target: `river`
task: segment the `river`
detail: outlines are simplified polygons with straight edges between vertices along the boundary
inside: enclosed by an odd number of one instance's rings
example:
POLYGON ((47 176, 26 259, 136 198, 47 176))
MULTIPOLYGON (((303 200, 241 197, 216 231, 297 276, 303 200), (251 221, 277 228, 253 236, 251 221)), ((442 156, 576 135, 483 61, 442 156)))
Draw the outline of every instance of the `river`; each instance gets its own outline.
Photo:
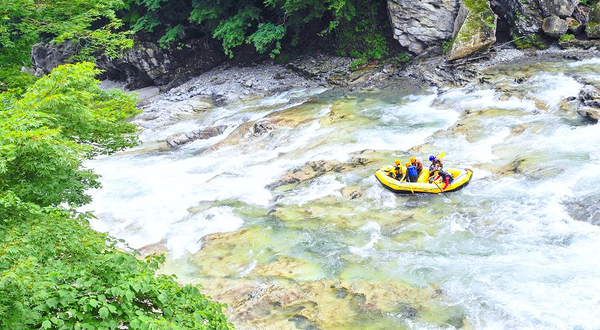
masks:
POLYGON ((176 274, 182 282, 202 284, 209 295, 229 304, 228 316, 238 329, 600 329, 600 165, 600 128, 577 115, 575 103, 564 100, 579 93, 584 81, 600 89, 600 58, 581 61, 539 63, 531 66, 505 65, 486 70, 485 80, 459 88, 410 88, 400 85, 380 90, 348 92, 323 88, 294 89, 270 97, 249 99, 218 106, 209 102, 201 111, 150 120, 139 135, 143 143, 137 148, 88 163, 101 177, 102 189, 91 191, 94 202, 85 208, 98 216, 92 227, 126 240, 129 245, 145 252, 167 252, 168 260, 161 271, 176 274), (444 151, 446 167, 470 167, 475 174, 468 188, 446 195, 395 195, 381 187, 373 175, 376 169, 399 158, 404 162, 414 155, 424 160, 444 151), (224 134, 170 150, 163 146, 168 135, 216 125, 228 125, 224 134), (283 176, 313 160, 338 166, 305 182, 276 184, 283 176), (341 191, 347 186, 356 194, 350 197, 341 191))

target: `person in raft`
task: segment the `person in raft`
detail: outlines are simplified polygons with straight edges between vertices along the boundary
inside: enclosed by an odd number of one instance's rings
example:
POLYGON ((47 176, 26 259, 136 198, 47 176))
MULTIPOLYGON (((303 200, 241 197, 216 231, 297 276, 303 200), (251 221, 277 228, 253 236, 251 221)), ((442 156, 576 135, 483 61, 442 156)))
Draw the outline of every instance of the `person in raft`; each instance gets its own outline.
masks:
POLYGON ((402 176, 402 170, 401 161, 398 159, 396 159, 395 162, 395 167, 393 171, 388 174, 388 176, 397 180, 401 180, 402 176))
POLYGON ((418 159, 414 157, 411 157, 410 160, 411 165, 415 166, 417 170, 417 174, 420 175, 422 171, 423 167, 423 166, 422 162, 418 159))
POLYGON ((416 166, 411 164, 411 162, 406 162, 405 167, 406 165, 407 171, 406 170, 407 177, 407 181, 410 182, 417 182, 419 176, 418 173, 417 168, 416 166))
POLYGON ((438 175, 437 176, 433 181, 437 180, 438 178, 442 177, 442 182, 446 183, 445 184, 445 185, 442 189, 442 190, 446 190, 446 189, 451 182, 452 184, 453 179, 452 175, 441 167, 437 167, 436 170, 438 171, 438 175))
POLYGON ((429 167, 430 176, 429 174, 430 179, 429 182, 435 181, 432 178, 434 177, 435 173, 438 169, 438 168, 443 169, 443 161, 438 157, 432 155, 428 157, 431 162, 431 164, 429 167))

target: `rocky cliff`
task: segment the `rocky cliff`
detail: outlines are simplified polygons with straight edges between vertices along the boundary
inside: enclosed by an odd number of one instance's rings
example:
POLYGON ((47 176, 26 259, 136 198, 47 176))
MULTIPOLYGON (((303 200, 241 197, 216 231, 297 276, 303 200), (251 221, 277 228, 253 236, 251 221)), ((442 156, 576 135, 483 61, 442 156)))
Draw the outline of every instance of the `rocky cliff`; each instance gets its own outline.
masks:
MULTIPOLYGON (((487 52, 498 40, 511 41, 519 48, 543 48, 556 41, 561 47, 600 48, 600 2, 593 8, 576 0, 387 0, 387 9, 393 37, 406 51, 414 55, 427 54, 439 55, 444 50, 447 54, 446 59, 451 61, 467 57, 480 52, 487 52)), ((104 77, 126 82, 129 89, 155 85, 165 90, 178 85, 227 61, 219 42, 207 37, 194 39, 176 48, 162 49, 155 42, 137 40, 133 48, 116 58, 101 57, 97 59, 98 67, 106 72, 104 77)), ((65 43, 61 45, 41 44, 34 47, 32 56, 36 72, 48 73, 59 64, 70 61, 78 46, 65 43)), ((327 71, 335 72, 337 64, 333 63, 327 71)), ((343 72, 347 77, 349 72, 343 72)))
MULTIPOLYGON (((509 35, 504 37, 513 39, 519 48, 535 47, 542 48, 567 34, 572 36, 565 39, 577 40, 583 39, 582 45, 598 47, 598 42, 588 42, 584 39, 600 38, 599 24, 600 20, 600 3, 593 9, 582 4, 577 0, 415 0, 388 0, 388 9, 394 37, 400 44, 413 54, 420 54, 431 46, 446 43, 450 60, 462 58, 477 52, 486 51, 496 42, 499 23, 507 27, 509 35)), ((578 44, 570 42, 571 46, 578 44)))

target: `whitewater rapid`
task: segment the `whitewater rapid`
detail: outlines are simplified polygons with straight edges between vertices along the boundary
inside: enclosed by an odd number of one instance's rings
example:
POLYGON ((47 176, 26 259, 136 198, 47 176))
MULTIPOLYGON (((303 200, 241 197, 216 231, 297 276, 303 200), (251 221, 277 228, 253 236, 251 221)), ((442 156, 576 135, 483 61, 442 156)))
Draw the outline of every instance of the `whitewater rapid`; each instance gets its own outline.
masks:
MULTIPOLYGON (((444 319, 426 314, 369 316, 374 328, 451 329, 461 326, 482 329, 600 329, 600 227, 592 223, 600 219, 578 219, 572 209, 573 201, 590 205, 600 202, 600 128, 578 116, 567 98, 578 94, 584 82, 600 88, 600 59, 575 62, 553 62, 523 71, 513 65, 489 72, 490 83, 470 85, 462 88, 426 89, 410 95, 400 89, 348 93, 324 88, 291 90, 274 96, 213 106, 201 113, 162 121, 140 132, 141 146, 129 151, 91 161, 88 165, 101 175, 102 188, 91 192, 94 202, 85 208, 99 217, 91 223, 95 229, 123 238, 134 248, 160 244, 177 266, 168 268, 189 283, 206 275, 192 267, 192 256, 202 254, 203 236, 254 227, 270 237, 256 242, 236 241, 232 245, 253 245, 249 253, 235 256, 238 267, 229 276, 272 281, 255 271, 271 259, 257 255, 285 256, 309 264, 313 270, 297 281, 336 280, 396 281, 418 288, 438 289, 444 293, 434 314, 452 313, 444 319), (467 188, 447 196, 396 196, 382 188, 372 174, 377 168, 414 155, 423 158, 444 152, 447 166, 473 168, 475 177, 467 188), (284 174, 313 160, 345 162, 365 149, 373 149, 377 163, 339 173, 331 172, 305 183, 277 188, 272 187, 284 174), (194 142, 177 149, 157 148, 169 135, 217 125, 228 125, 224 135, 194 142), (276 128, 255 137, 243 124, 270 121, 276 128), (363 194, 355 200, 346 200, 339 191, 346 186, 358 187, 363 194), (449 324, 446 320, 457 314, 462 323, 449 324), (399 213, 405 220, 393 220, 399 213)), ((351 315, 353 327, 360 328, 365 316, 351 315)))

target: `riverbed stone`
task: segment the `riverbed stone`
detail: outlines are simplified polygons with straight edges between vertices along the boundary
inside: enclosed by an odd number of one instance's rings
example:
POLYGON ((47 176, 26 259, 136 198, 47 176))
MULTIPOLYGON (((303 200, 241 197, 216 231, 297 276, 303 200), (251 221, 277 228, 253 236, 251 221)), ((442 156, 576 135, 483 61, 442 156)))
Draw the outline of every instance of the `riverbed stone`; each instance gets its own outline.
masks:
POLYGON ((217 126, 197 129, 187 133, 174 135, 167 138, 166 143, 172 148, 176 148, 188 143, 198 140, 202 140, 217 136, 223 134, 227 126, 225 125, 219 125, 217 126))
POLYGON ((268 186, 271 188, 275 188, 283 185, 299 183, 305 182, 327 174, 345 172, 355 168, 366 166, 374 161, 362 152, 357 154, 348 161, 344 163, 326 160, 310 161, 304 165, 288 172, 283 175, 282 178, 275 183, 268 186))
POLYGON ((362 196, 362 191, 360 187, 354 186, 348 186, 350 187, 345 187, 340 190, 341 193, 344 198, 351 200, 356 199, 362 196))
POLYGON ((583 106, 591 107, 600 108, 600 91, 594 86, 590 85, 586 85, 581 88, 579 95, 579 100, 583 106))
POLYGON ((600 119, 600 109, 585 106, 581 107, 577 110, 578 114, 587 119, 593 122, 598 122, 600 119))
MULTIPOLYGON (((323 280, 304 282, 258 281, 230 278, 200 278, 199 283, 205 288, 205 292, 217 300, 226 303, 229 308, 226 312, 228 319, 235 324, 237 328, 250 329, 344 329, 354 324, 356 318, 363 318, 366 313, 382 328, 396 328, 403 318, 417 318, 421 316, 438 314, 444 310, 448 314, 447 308, 441 305, 440 291, 426 287, 420 288, 394 281, 366 281, 362 280, 342 281, 323 280), (397 314, 398 318, 390 317, 397 314)), ((443 326, 444 318, 439 323, 443 326)))
POLYGON ((453 35, 454 41, 451 48, 448 59, 453 60, 465 57, 477 52, 484 51, 490 48, 496 41, 496 28, 498 16, 492 10, 487 0, 478 0, 472 3, 468 3, 462 2, 455 22, 453 35))
POLYGON ((388 11, 393 31, 393 37, 404 47, 408 49, 411 53, 418 54, 422 52, 429 46, 441 43, 442 40, 447 40, 452 36, 454 20, 458 11, 459 4, 459 0, 387 0, 388 11))
POLYGON ((555 15, 553 15, 544 19, 542 27, 543 31, 548 35, 554 38, 558 38, 564 34, 568 31, 568 26, 566 21, 555 15))

